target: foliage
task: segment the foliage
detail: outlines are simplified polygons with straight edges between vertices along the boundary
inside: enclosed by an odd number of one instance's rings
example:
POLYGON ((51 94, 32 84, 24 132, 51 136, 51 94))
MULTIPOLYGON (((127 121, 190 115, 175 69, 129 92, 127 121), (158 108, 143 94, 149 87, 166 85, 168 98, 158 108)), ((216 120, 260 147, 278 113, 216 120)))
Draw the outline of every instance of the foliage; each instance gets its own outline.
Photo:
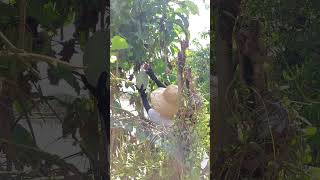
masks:
MULTIPOLYGON (((287 106, 312 124, 299 123, 301 128, 308 126, 319 127, 319 117, 315 114, 319 114, 319 91, 320 85, 319 56, 319 52, 316 50, 320 41, 319 30, 320 25, 319 18, 319 4, 315 1, 271 1, 265 4, 257 1, 248 1, 250 15, 264 19, 266 37, 266 41, 272 49, 275 49, 275 55, 277 60, 274 66, 276 78, 272 78, 270 84, 274 87, 282 89, 281 94, 283 100, 287 106), (273 7, 274 11, 270 9, 266 7, 273 7), (277 16, 278 18, 273 18, 277 16)), ((320 165, 319 163, 313 155, 312 161, 306 164, 320 165)))
MULTIPOLYGON (((146 83, 146 75, 141 73, 140 66, 146 62, 150 64, 158 79, 166 84, 177 84, 177 59, 179 48, 180 40, 190 36, 188 30, 189 24, 188 19, 191 14, 197 14, 199 10, 196 4, 191 1, 165 1, 153 0, 149 1, 141 0, 136 1, 130 0, 128 1, 111 1, 111 36, 112 40, 111 55, 114 56, 111 60, 111 74, 112 72, 111 84, 112 90, 111 99, 113 106, 112 112, 115 118, 124 124, 127 122, 116 116, 118 112, 117 108, 128 108, 126 104, 127 99, 133 110, 139 116, 131 119, 132 121, 143 122, 149 120, 145 120, 145 113, 139 96, 133 84, 147 84, 147 93, 157 88, 154 82, 150 81, 146 83)), ((170 174, 174 173, 175 165, 170 154, 164 146, 159 144, 153 139, 151 135, 142 136, 138 135, 143 130, 141 126, 133 125, 133 127, 125 127, 125 132, 116 128, 112 130, 117 132, 113 138, 117 143, 116 149, 111 151, 114 155, 112 165, 112 178, 120 178, 125 176, 140 179, 169 179, 173 177, 170 174)), ((209 87, 209 47, 203 47, 199 44, 197 49, 187 54, 188 67, 191 67, 194 77, 200 77, 194 79, 195 87, 203 99, 207 101, 204 110, 200 112, 196 115, 198 124, 191 134, 197 139, 201 139, 198 143, 192 144, 193 154, 189 156, 196 162, 190 166, 194 168, 191 179, 200 178, 200 163, 203 158, 204 153, 209 154, 208 126, 209 116, 208 117, 209 95, 207 94, 209 87), (192 64, 193 60, 197 65, 192 64), (201 67, 207 67, 202 70, 201 67)), ((150 130, 157 131, 155 128, 150 130)))
POLYGON ((8 150, 1 145, 1 152, 7 154, 5 163, 1 163, 1 170, 7 170, 0 179, 10 179, 17 175, 12 169, 13 164, 18 171, 30 166, 32 171, 18 174, 18 178, 22 179, 37 178, 53 178, 58 175, 65 175, 71 172, 75 175, 69 178, 84 179, 99 178, 102 168, 99 157, 102 152, 102 141, 98 114, 95 99, 89 96, 78 96, 84 88, 73 72, 84 68, 70 63, 72 56, 77 53, 84 53, 84 63, 87 67, 86 75, 94 87, 97 72, 105 71, 109 54, 105 50, 108 46, 109 37, 105 30, 106 21, 100 17, 106 17, 106 2, 98 0, 93 1, 81 0, 77 1, 69 0, 46 0, 42 1, 30 0, 11 1, 6 2, 0 1, 0 31, 1 35, 0 48, 0 73, 1 77, 0 104, 5 104, 5 111, 0 110, 1 123, 9 126, 0 126, 0 140, 9 139, 8 150), (62 126, 61 133, 63 139, 71 135, 73 144, 81 147, 81 152, 73 156, 83 156, 90 160, 91 171, 81 172, 72 164, 67 163, 65 159, 48 153, 39 148, 34 132, 34 117, 35 111, 39 112, 44 124, 50 123, 53 119, 43 115, 43 108, 52 113, 56 122, 62 126), (58 85, 63 80, 75 90, 75 97, 60 99, 56 96, 47 95, 42 91, 41 80, 48 79, 51 85, 58 85), (48 64, 47 73, 49 77, 41 77, 40 71, 46 70, 38 66, 40 61, 48 64), (75 27, 74 33, 66 38, 65 31, 71 27, 75 27), (20 125, 27 123, 27 127, 20 125), (81 47, 78 51, 74 49, 81 47), (11 178, 7 174, 12 174, 11 178), (4 166, 7 162, 7 167, 4 166))
MULTIPOLYGON (((206 47, 202 47, 199 43, 200 42, 193 42, 196 46, 196 50, 190 50, 190 58, 187 62, 188 66, 192 68, 193 72, 193 74, 196 78, 196 82, 200 88, 199 90, 204 97, 206 101, 210 102, 210 96, 209 92, 210 92, 208 79, 210 75, 210 66, 207 65, 210 64, 210 48, 209 43, 206 47)), ((203 33, 203 35, 208 35, 208 33, 203 33)), ((209 39, 209 37, 204 37, 204 39, 209 39)))
MULTIPOLYGON (((278 137, 276 133, 271 137, 266 138, 272 142, 271 143, 276 153, 262 165, 264 169, 262 178, 271 179, 317 179, 317 166, 319 166, 318 150, 319 126, 319 53, 318 49, 319 39, 319 4, 315 1, 299 1, 275 0, 267 1, 250 0, 242 2, 240 16, 247 18, 257 18, 262 24, 263 43, 267 45, 268 55, 273 57, 273 62, 268 63, 264 68, 267 79, 268 89, 272 93, 273 99, 266 99, 265 102, 272 101, 276 101, 283 105, 288 114, 290 130, 278 137), (281 152, 287 152, 285 157, 281 152), (283 140, 284 135, 288 138, 283 140)), ((236 143, 225 152, 235 159, 246 159, 248 154, 259 152, 267 156, 268 146, 258 140, 257 134, 262 134, 262 130, 256 129, 258 127, 249 125, 258 121, 255 117, 253 110, 246 106, 248 99, 248 90, 239 82, 236 76, 232 91, 233 99, 237 99, 236 104, 232 112, 233 116, 230 122, 233 126, 237 127, 239 142, 236 143), (240 153, 244 153, 244 156, 232 155, 233 149, 240 153), (256 144, 258 149, 247 149, 252 143, 256 144)), ((254 172, 254 159, 244 164, 239 164, 254 172)), ((253 178, 254 175, 247 172, 241 172, 241 178, 253 178)), ((233 165, 226 174, 231 176, 236 174, 230 172, 235 170, 233 165)), ((255 158, 262 162, 265 157, 256 155, 255 158)), ((213 63, 213 70, 217 63, 213 63)), ((235 33, 234 38, 238 38, 235 33)))

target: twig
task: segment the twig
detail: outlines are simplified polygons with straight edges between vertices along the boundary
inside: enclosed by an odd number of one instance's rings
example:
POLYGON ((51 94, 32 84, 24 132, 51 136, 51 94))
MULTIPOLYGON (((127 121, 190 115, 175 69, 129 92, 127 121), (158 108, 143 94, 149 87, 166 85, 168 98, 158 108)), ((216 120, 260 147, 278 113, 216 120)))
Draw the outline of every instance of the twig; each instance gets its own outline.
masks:
POLYGON ((81 151, 76 153, 75 153, 62 158, 63 159, 68 159, 78 155, 80 155, 84 152, 81 151))
POLYGON ((14 170, 12 171, 0 171, 0 175, 18 175, 27 173, 27 171, 20 171, 14 170))
MULTIPOLYGON (((25 112, 19 114, 19 115, 15 120, 15 121, 11 127, 11 130, 13 130, 20 121, 21 120, 23 120, 21 119, 25 116, 24 113, 25 112)), ((31 111, 40 101, 37 102, 32 105, 32 106, 27 109, 27 111, 31 111)))
POLYGON ((41 96, 41 101, 43 101, 49 108, 54 114, 56 117, 60 122, 61 124, 63 121, 55 110, 48 101, 48 100, 44 98, 46 96, 43 96, 42 90, 40 85, 38 86, 34 83, 36 82, 32 82, 32 84, 33 84, 35 88, 41 96))
MULTIPOLYGON (((12 52, 6 53, 9 55, 14 55, 20 57, 31 58, 29 59, 24 59, 22 60, 37 61, 44 61, 53 65, 56 66, 59 64, 64 65, 70 68, 77 69, 83 69, 86 67, 82 66, 76 66, 66 62, 62 61, 58 59, 54 58, 44 55, 32 53, 29 53, 23 50, 24 49, 19 49, 15 47, 1 31, 0 32, 0 37, 9 48, 12 52), (31 59, 33 58, 38 58, 36 59, 31 59)), ((1 56, 1 52, 0 50, 0 54, 1 56)))
POLYGON ((60 180, 61 179, 62 180, 66 178, 63 176, 56 176, 54 177, 44 177, 34 178, 30 180, 60 180))
POLYGON ((262 103, 264 110, 265 108, 267 119, 268 124, 268 128, 271 138, 272 142, 273 154, 274 160, 276 160, 276 153, 275 140, 272 132, 271 125, 269 117, 269 112, 266 106, 265 102, 262 97, 260 93, 254 88, 251 88, 256 94, 260 99, 262 103))
POLYGON ((55 155, 45 152, 38 148, 20 144, 17 144, 2 138, 0 138, 0 142, 2 143, 6 143, 14 146, 19 150, 24 149, 32 151, 37 154, 40 159, 44 159, 51 162, 51 163, 61 167, 72 172, 73 173, 81 180, 87 179, 85 175, 80 172, 75 166, 62 160, 59 156, 55 155))
POLYGON ((9 48, 13 50, 15 52, 24 52, 24 50, 19 49, 14 46, 7 38, 0 30, 0 36, 1 38, 8 47, 9 45, 9 48))
MULTIPOLYGON (((79 69, 83 69, 87 68, 83 66, 79 66, 73 65, 69 63, 62 61, 58 59, 54 58, 44 55, 32 53, 23 52, 25 53, 17 53, 16 55, 23 57, 30 58, 38 58, 38 60, 43 61, 44 61, 53 65, 56 66, 59 64, 67 66, 70 68, 79 69)), ((34 59, 30 59, 30 61, 37 61, 34 59)))

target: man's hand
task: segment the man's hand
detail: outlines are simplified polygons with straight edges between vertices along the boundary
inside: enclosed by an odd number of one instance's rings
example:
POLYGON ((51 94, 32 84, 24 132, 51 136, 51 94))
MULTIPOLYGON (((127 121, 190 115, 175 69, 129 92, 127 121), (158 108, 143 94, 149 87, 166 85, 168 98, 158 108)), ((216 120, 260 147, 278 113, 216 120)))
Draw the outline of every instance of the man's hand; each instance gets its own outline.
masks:
POLYGON ((148 75, 150 76, 151 74, 155 74, 154 73, 150 65, 151 64, 145 63, 144 62, 143 68, 148 75))
POLYGON ((145 71, 148 76, 149 74, 150 79, 154 81, 157 85, 159 87, 164 87, 164 88, 166 87, 163 83, 158 80, 153 71, 150 65, 151 64, 145 63, 144 62, 143 68, 145 71))
POLYGON ((136 87, 138 91, 141 96, 142 97, 146 97, 147 96, 145 92, 146 89, 144 88, 143 83, 140 88, 136 86, 136 87))
POLYGON ((145 90, 142 84, 140 89, 139 87, 138 89, 137 85, 136 87, 141 97, 143 104, 143 105, 148 113, 149 109, 151 109, 151 107, 147 99, 147 94, 145 92, 146 88, 145 90))

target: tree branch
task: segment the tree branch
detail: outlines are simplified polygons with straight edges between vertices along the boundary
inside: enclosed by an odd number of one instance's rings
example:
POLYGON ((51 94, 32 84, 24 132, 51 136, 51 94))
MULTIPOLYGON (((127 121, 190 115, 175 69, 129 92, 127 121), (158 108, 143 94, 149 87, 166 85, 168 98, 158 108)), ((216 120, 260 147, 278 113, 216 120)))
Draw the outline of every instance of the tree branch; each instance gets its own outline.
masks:
POLYGON ((1 139, 0 137, 0 142, 2 143, 6 143, 14 146, 18 149, 23 150, 21 149, 28 150, 32 151, 36 153, 40 159, 44 159, 50 162, 51 163, 63 168, 70 171, 76 175, 78 176, 79 180, 83 180, 87 179, 86 175, 82 174, 74 165, 67 163, 59 157, 57 155, 53 155, 43 151, 35 147, 19 144, 14 143, 5 139, 1 139))
MULTIPOLYGON (((58 64, 66 66, 73 69, 83 69, 86 67, 82 66, 76 66, 66 62, 60 60, 55 58, 44 55, 32 53, 29 53, 22 49, 16 48, 0 30, 0 37, 12 52, 6 53, 4 54, 21 57, 25 59, 22 60, 29 61, 42 61, 46 62, 55 66, 59 65, 58 64)), ((1 50, 0 52, 0 56, 2 54, 1 50)))

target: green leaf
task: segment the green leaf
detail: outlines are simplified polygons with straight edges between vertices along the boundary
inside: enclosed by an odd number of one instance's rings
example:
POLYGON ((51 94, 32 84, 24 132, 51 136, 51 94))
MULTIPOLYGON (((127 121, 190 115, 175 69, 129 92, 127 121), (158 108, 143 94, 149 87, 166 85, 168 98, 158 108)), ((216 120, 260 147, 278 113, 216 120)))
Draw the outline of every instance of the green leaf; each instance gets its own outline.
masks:
POLYGON ((285 80, 289 81, 294 80, 294 77, 290 76, 286 71, 283 71, 283 74, 282 74, 285 80))
POLYGON ((85 70, 85 74, 90 84, 96 86, 101 73, 107 70, 107 62, 110 58, 106 48, 110 48, 108 43, 109 37, 109 32, 103 31, 98 31, 87 41, 83 57, 83 64, 87 67, 85 70))
POLYGON ((78 95, 80 94, 80 88, 79 84, 77 80, 69 70, 67 74, 66 72, 63 78, 70 86, 72 86, 78 95))
POLYGON ((121 68, 122 68, 126 71, 130 70, 132 66, 131 65, 129 62, 125 61, 123 62, 121 62, 121 68))
POLYGON ((166 65, 164 61, 160 59, 158 60, 157 60, 154 62, 153 69, 155 73, 155 74, 160 75, 164 73, 166 68, 166 65))
POLYGON ((23 106, 22 108, 20 104, 16 99, 13 103, 13 106, 15 110, 19 113, 22 113, 23 111, 23 106))
POLYGON ((317 128, 315 127, 306 127, 308 128, 304 128, 303 131, 306 136, 314 136, 317 132, 317 128))
POLYGON ((188 1, 184 1, 187 6, 193 15, 198 14, 199 14, 199 10, 198 7, 194 2, 190 1, 186 0, 188 1))
POLYGON ((173 84, 177 83, 176 82, 177 76, 174 74, 170 74, 169 77, 169 81, 173 84))
POLYGON ((189 10, 188 9, 179 7, 180 8, 177 8, 175 12, 179 13, 188 14, 189 12, 189 10))
POLYGON ((114 36, 111 41, 112 43, 111 51, 112 50, 117 50, 126 49, 128 48, 128 44, 126 40, 126 39, 123 38, 119 36, 114 36))
POLYGON ((69 13, 68 14, 65 18, 64 23, 64 25, 68 25, 72 23, 75 18, 75 13, 73 12, 69 13))
MULTIPOLYGON (((179 13, 176 13, 177 16, 181 18, 180 19, 176 19, 174 23, 179 26, 180 26, 183 31, 188 38, 190 36, 188 28, 189 26, 189 22, 187 17, 179 13)), ((176 33, 179 34, 181 33, 176 33)))
POLYGON ((307 164, 312 162, 312 156, 309 154, 308 154, 303 157, 303 161, 306 165, 307 164))
POLYGON ((282 90, 287 90, 291 87, 288 85, 283 85, 279 87, 279 90, 284 91, 282 90))
POLYGON ((56 85, 58 84, 61 79, 64 79, 76 92, 78 95, 80 92, 80 86, 77 80, 73 75, 71 71, 65 67, 61 66, 56 67, 58 68, 52 68, 48 69, 48 73, 49 79, 51 84, 56 85))
POLYGON ((57 13, 55 5, 53 2, 49 1, 48 2, 44 1, 38 2, 40 1, 34 0, 30 0, 27 5, 27 14, 32 17, 38 20, 41 25, 45 27, 52 27, 56 28, 62 25, 63 25, 63 16, 59 16, 58 11, 57 13))
POLYGON ((32 146, 35 146, 35 142, 34 142, 30 132, 25 129, 24 127, 19 124, 18 123, 15 127, 13 134, 13 139, 15 143, 20 144, 32 146))
POLYGON ((114 98, 113 103, 114 108, 113 109, 114 113, 121 113, 121 110, 120 110, 122 107, 120 101, 121 100, 115 99, 114 98))
POLYGON ((144 71, 140 71, 136 76, 136 83, 137 87, 141 88, 142 84, 145 89, 148 85, 148 76, 144 71))
POLYGON ((310 175, 314 178, 316 179, 320 179, 320 168, 318 167, 313 167, 311 166, 309 170, 310 175))
POLYGON ((87 41, 86 36, 86 32, 84 31, 79 31, 79 35, 80 33, 79 37, 80 35, 79 40, 81 50, 84 50, 85 49, 85 45, 87 41))

